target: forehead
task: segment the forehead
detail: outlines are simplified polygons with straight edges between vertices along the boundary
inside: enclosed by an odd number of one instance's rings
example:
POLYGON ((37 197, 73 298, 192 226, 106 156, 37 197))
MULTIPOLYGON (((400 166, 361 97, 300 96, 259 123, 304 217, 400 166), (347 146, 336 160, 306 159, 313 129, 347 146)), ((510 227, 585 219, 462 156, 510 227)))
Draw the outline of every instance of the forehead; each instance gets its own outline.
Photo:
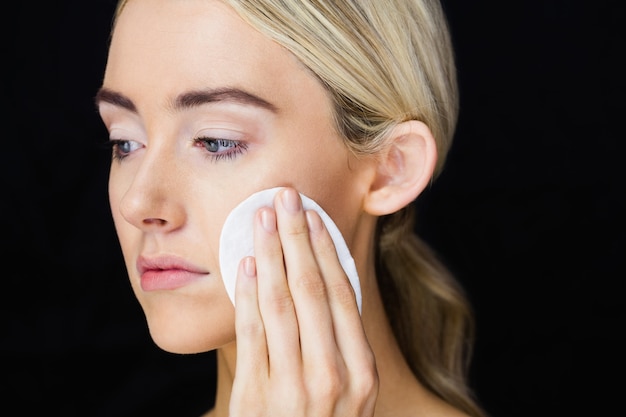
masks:
POLYGON ((314 78, 299 63, 292 54, 245 22, 228 6, 219 1, 211 0, 130 0, 119 17, 112 38, 104 80, 105 87, 124 92, 132 96, 134 92, 175 95, 180 91, 209 88, 240 87, 259 95, 272 97, 283 94, 286 101, 296 99, 290 93, 296 85, 300 88, 306 83, 315 82, 314 78))

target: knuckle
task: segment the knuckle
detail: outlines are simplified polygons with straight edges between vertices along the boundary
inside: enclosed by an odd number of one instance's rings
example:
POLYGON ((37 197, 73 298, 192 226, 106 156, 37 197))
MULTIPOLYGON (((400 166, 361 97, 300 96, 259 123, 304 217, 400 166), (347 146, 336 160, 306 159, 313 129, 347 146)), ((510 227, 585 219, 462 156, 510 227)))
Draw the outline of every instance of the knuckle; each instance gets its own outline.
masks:
POLYGON ((289 416, 297 416, 302 415, 301 411, 304 404, 307 404, 308 401, 306 393, 302 386, 297 382, 293 381, 289 381, 289 383, 282 383, 274 387, 270 395, 271 399, 269 400, 273 405, 272 410, 282 410, 280 415, 289 416))
POLYGON ((290 293, 287 291, 274 291, 268 298, 268 305, 272 311, 279 314, 284 313, 288 313, 292 311, 294 307, 294 303, 290 293))
POLYGON ((332 257, 336 257, 337 253, 337 250, 332 240, 328 237, 327 239, 318 239, 316 246, 316 251, 322 256, 332 257))
POLYGON ((285 231, 286 235, 290 238, 297 239, 304 239, 308 240, 309 239, 308 235, 308 228, 306 224, 297 224, 299 225, 295 225, 288 227, 285 231))
POLYGON ((339 305, 344 306, 349 306, 355 303, 355 295, 354 290, 350 284, 347 278, 346 279, 332 284, 329 290, 331 296, 339 305))
POLYGON ((315 377, 311 379, 311 388, 314 393, 312 396, 316 402, 325 403, 334 403, 341 395, 345 387, 343 375, 336 367, 318 367, 317 372, 315 377))
POLYGON ((306 403, 307 399, 304 388, 300 383, 296 382, 290 381, 290 383, 286 383, 282 385, 282 389, 278 389, 276 398, 277 398, 281 405, 291 409, 295 411, 304 404, 306 403))
POLYGON ((235 385, 231 394, 231 400, 229 406, 229 417, 261 417, 265 408, 264 400, 259 401, 259 397, 254 395, 250 395, 250 393, 256 393, 259 389, 258 385, 248 381, 244 382, 237 380, 235 385))
POLYGON ((355 395, 359 398, 363 399, 370 398, 373 394, 377 393, 379 384, 379 377, 375 367, 370 366, 368 370, 363 372, 359 373, 352 386, 352 390, 355 395))
POLYGON ((265 338, 264 328, 263 324, 258 321, 241 321, 237 323, 237 332, 238 336, 247 339, 265 338))
POLYGON ((326 296, 326 287, 320 274, 318 271, 304 271, 298 275, 295 284, 296 288, 304 291, 308 294, 313 296, 317 298, 321 298, 326 296))

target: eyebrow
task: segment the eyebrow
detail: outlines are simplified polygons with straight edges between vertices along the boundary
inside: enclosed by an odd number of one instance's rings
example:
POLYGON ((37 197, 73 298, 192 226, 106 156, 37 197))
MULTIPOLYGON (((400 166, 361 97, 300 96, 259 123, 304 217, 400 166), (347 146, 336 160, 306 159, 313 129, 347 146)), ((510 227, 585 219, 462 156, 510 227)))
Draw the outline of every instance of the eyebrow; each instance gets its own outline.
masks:
MULTIPOLYGON (((171 107, 175 110, 184 110, 189 109, 207 104, 219 102, 233 102, 261 108, 275 113, 279 110, 275 105, 264 99, 258 96, 241 89, 227 87, 225 88, 204 90, 190 91, 182 93, 175 98, 171 107)), ((101 103, 108 103, 135 113, 137 113, 137 108, 131 99, 120 93, 103 87, 98 90, 95 97, 96 108, 101 103)))

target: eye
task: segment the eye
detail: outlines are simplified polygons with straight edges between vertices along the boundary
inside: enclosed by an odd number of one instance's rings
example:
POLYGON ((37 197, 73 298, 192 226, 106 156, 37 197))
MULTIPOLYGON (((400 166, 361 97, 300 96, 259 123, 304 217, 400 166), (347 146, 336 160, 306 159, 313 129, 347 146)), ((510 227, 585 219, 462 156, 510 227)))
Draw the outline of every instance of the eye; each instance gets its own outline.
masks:
POLYGON ((141 143, 131 140, 122 140, 110 139, 109 144, 112 148, 112 156, 114 160, 121 160, 127 157, 131 153, 143 147, 141 143))
POLYGON ((194 143, 205 148, 208 153, 210 158, 216 161, 226 158, 232 159, 241 154, 247 149, 247 144, 243 142, 234 140, 204 137, 194 139, 194 143))

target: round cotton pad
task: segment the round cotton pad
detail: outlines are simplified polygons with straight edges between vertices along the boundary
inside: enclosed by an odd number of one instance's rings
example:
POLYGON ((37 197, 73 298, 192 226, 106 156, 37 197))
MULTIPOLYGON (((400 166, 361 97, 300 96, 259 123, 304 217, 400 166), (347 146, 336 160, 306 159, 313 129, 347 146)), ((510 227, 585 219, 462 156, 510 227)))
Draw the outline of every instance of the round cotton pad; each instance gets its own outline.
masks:
MULTIPOLYGON (((220 237, 219 252, 219 259, 222 277, 226 290, 231 300, 235 305, 235 286, 239 262, 246 256, 254 256, 253 241, 253 224, 255 213, 259 208, 267 206, 272 207, 275 195, 283 187, 277 187, 256 192, 234 208, 225 221, 220 237)), ((359 311, 361 313, 361 292, 359 280, 354 261, 344 240, 338 228, 325 211, 312 199, 300 194, 304 210, 314 210, 319 214, 331 236, 337 251, 338 258, 354 290, 359 311)))

